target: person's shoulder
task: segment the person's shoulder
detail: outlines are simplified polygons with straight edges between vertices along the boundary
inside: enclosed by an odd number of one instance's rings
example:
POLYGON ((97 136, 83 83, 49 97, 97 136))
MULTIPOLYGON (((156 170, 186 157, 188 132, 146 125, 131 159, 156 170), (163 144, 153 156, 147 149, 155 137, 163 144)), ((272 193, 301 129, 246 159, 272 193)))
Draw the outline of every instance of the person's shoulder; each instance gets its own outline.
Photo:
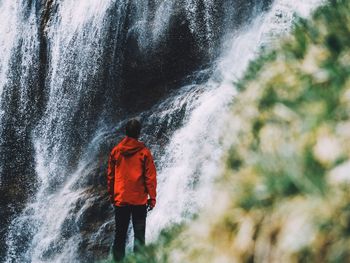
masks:
POLYGON ((145 145, 143 149, 142 150, 145 154, 146 155, 152 155, 152 154, 149 148, 145 145))
POLYGON ((112 156, 115 155, 118 150, 118 145, 114 146, 110 152, 111 157, 112 156))
POLYGON ((112 149, 110 153, 111 153, 111 155, 115 154, 119 151, 120 145, 124 139, 125 138, 121 139, 120 139, 117 145, 115 145, 112 149))
POLYGON ((112 149, 110 153, 111 155, 115 155, 119 150, 120 146, 119 148, 119 144, 115 145, 112 149))

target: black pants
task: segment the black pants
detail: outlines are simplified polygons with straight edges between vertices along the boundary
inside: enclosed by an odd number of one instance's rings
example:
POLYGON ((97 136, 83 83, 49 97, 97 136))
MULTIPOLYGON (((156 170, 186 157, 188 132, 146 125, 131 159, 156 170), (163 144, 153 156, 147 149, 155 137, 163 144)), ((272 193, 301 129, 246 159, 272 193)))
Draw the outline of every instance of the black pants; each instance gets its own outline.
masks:
POLYGON ((146 205, 140 205, 134 206, 130 205, 130 206, 115 207, 115 236, 113 248, 113 256, 116 261, 119 261, 123 259, 125 255, 125 249, 127 233, 128 228, 131 216, 134 232, 134 252, 136 252, 139 248, 145 244, 145 234, 146 218, 147 210, 146 205))

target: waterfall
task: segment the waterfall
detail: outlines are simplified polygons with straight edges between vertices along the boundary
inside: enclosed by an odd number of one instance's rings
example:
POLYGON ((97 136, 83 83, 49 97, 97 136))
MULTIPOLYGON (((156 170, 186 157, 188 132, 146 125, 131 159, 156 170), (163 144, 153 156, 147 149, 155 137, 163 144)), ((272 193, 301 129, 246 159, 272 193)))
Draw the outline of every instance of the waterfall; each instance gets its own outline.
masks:
POLYGON ((161 230, 175 223, 189 221, 204 205, 214 205, 210 198, 215 179, 220 173, 221 161, 228 143, 221 140, 230 104, 236 93, 233 84, 262 46, 267 46, 275 36, 289 30, 295 13, 306 16, 320 1, 267 1, 214 0, 152 1, 136 0, 132 1, 116 0, 101 1, 89 0, 79 1, 69 0, 25 1, 1 0, 0 15, 5 22, 0 26, 0 145, 0 185, 2 192, 10 186, 27 187, 18 204, 9 197, 4 206, 8 207, 22 203, 22 208, 2 216, 12 219, 6 231, 6 249, 5 262, 90 262, 107 256, 113 237, 113 212, 106 195, 105 178, 106 161, 110 150, 121 138, 125 121, 132 116, 140 116, 144 125, 142 138, 154 153, 158 172, 158 205, 148 216, 146 239, 151 241, 156 239, 161 230), (24 154, 17 158, 17 150, 24 154), (20 177, 13 177, 17 172, 21 173, 20 177))

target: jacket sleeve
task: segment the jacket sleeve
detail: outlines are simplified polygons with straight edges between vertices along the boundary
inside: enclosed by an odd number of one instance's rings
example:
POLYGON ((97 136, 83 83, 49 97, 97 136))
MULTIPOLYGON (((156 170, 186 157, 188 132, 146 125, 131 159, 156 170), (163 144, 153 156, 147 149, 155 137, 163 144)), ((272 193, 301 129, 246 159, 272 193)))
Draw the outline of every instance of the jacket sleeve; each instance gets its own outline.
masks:
POLYGON ((109 157, 107 172, 107 188, 110 200, 113 201, 114 194, 114 190, 115 170, 115 162, 113 158, 112 151, 109 157))
POLYGON ((156 194, 157 196, 156 190, 157 184, 156 173, 156 169, 152 155, 149 150, 147 153, 145 160, 145 180, 147 192, 149 194, 151 202, 150 204, 153 208, 155 206, 156 202, 156 194))

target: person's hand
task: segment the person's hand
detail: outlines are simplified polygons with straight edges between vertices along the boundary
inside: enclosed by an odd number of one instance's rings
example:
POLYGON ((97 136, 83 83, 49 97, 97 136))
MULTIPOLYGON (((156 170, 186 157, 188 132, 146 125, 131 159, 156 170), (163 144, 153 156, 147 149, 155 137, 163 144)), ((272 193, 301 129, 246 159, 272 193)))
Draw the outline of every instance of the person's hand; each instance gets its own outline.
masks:
POLYGON ((155 200, 152 199, 148 199, 147 202, 147 206, 146 204, 147 208, 147 212, 152 211, 155 206, 155 200))

